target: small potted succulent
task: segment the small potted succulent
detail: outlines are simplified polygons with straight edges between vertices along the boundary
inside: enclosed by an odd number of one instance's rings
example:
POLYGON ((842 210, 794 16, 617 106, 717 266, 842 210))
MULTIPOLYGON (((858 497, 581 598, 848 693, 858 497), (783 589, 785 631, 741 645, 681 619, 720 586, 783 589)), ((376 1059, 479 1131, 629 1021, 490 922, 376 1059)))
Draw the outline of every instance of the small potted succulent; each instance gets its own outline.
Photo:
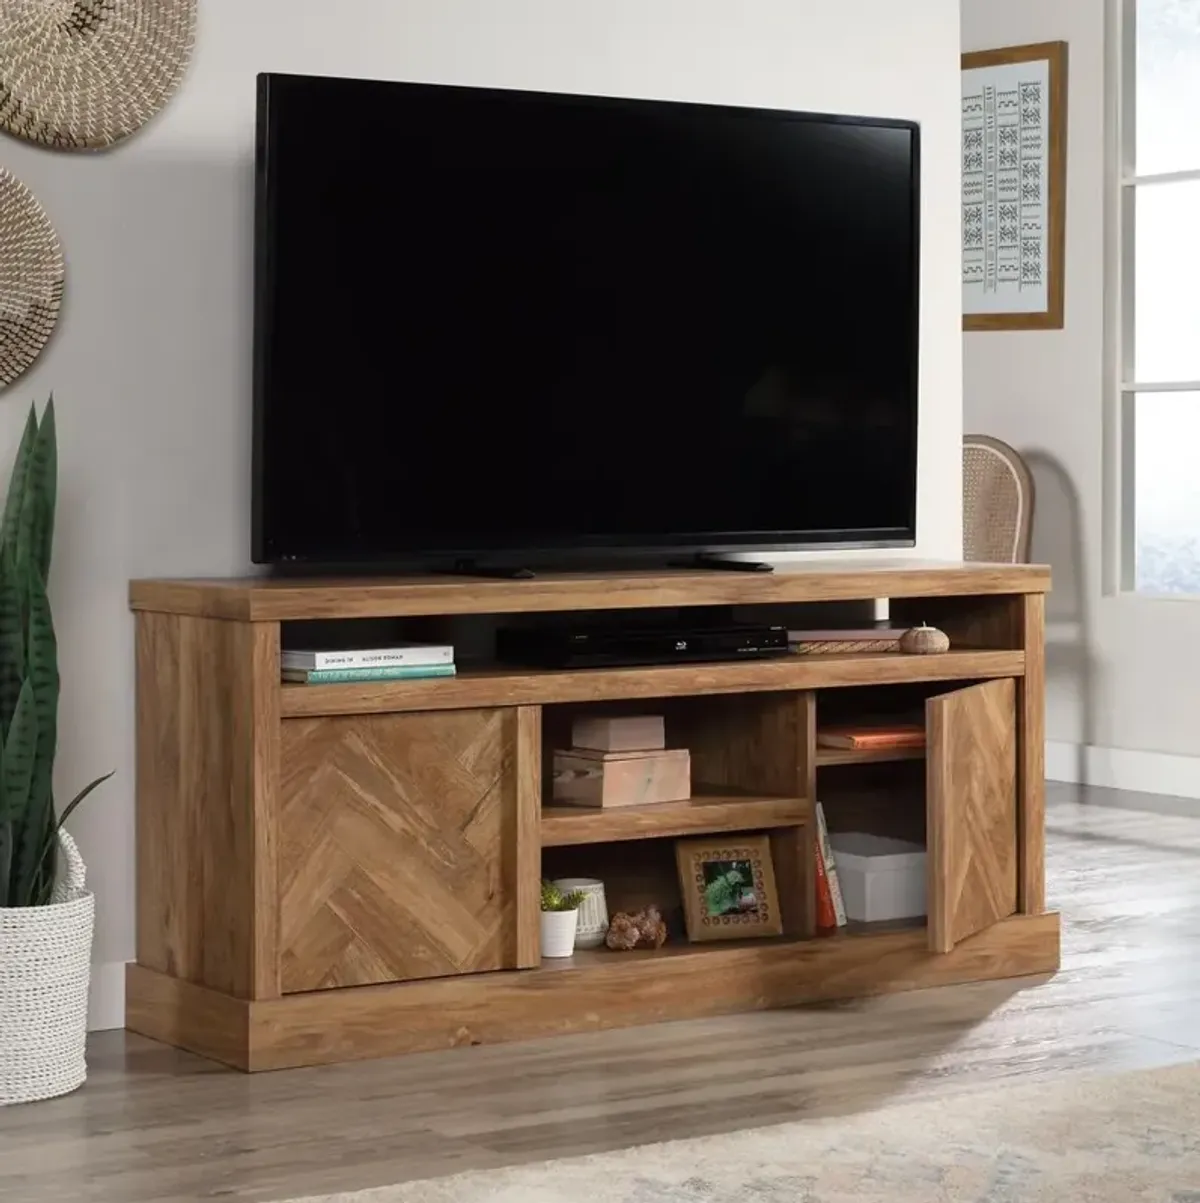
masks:
POLYGON ((565 893, 552 882, 543 880, 541 887, 541 957, 558 958, 569 957, 573 955, 578 917, 578 909, 584 899, 584 892, 577 890, 565 893))

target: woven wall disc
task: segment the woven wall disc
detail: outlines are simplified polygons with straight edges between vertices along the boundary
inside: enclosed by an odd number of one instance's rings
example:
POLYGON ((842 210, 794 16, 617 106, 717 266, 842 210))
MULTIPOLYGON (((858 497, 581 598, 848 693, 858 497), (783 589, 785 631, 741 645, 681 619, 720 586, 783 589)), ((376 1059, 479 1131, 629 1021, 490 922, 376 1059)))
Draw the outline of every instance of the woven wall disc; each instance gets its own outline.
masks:
POLYGON ((61 306, 65 276, 62 250, 50 219, 28 188, 7 171, 0 167, 0 389, 12 384, 35 361, 54 330, 61 306))
POLYGON ((197 0, 0 0, 0 128, 27 140, 60 149, 81 150, 107 148, 134 133, 165 105, 183 78, 194 40, 197 0))

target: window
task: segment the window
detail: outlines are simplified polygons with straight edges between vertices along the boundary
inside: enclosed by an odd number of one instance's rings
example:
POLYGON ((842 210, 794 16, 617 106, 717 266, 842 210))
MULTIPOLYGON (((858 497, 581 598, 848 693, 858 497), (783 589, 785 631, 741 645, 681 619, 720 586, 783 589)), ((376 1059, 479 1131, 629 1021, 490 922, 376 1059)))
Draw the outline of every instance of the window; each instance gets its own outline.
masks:
POLYGON ((1200 0, 1119 0, 1125 7, 1122 33, 1121 174, 1120 221, 1122 252, 1119 364, 1123 439, 1123 493, 1127 508, 1124 583, 1140 592, 1200 594, 1200 0))

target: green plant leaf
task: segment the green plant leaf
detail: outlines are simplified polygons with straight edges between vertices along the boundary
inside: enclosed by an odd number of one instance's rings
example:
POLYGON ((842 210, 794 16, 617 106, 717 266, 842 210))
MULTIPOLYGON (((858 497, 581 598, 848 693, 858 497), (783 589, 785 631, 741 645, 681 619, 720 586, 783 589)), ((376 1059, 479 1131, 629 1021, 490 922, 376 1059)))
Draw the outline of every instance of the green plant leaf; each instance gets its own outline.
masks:
POLYGON ((27 679, 31 683, 38 722, 38 742, 34 773, 34 797, 40 802, 48 800, 52 787, 53 766, 57 748, 57 718, 60 688, 57 654, 57 642, 51 609, 44 582, 35 574, 26 574, 27 654, 27 679))
POLYGON ((115 775, 115 769, 94 780, 82 789, 72 800, 63 811, 57 825, 60 828, 67 820, 79 804, 99 786, 107 781, 115 775))
POLYGON ((57 848, 53 792, 53 770, 56 753, 59 686, 56 639, 50 606, 43 580, 37 572, 27 571, 24 576, 27 593, 28 680, 32 687, 37 724, 37 741, 29 795, 27 824, 18 845, 14 877, 14 889, 24 905, 39 905, 48 900, 53 887, 57 848))
POLYGON ((48 583, 51 563, 56 510, 57 478, 57 440, 54 404, 52 395, 43 412, 32 454, 26 486, 26 503, 29 507, 29 558, 42 582, 48 583))
POLYGON ((543 880, 541 884, 541 910, 548 912, 558 912, 578 909, 584 898, 583 891, 574 891, 564 894, 560 888, 548 880, 543 880))
POLYGON ((16 530, 15 554, 19 574, 31 569, 44 583, 48 581, 54 525, 57 482, 57 460, 56 429, 52 399, 45 408, 28 460, 16 530))
POLYGON ((15 552, 17 531, 26 490, 26 483, 29 467, 38 433, 38 422, 35 405, 31 405, 10 477, 2 519, 0 519, 0 545, 15 552))
POLYGON ((0 742, 6 737, 19 694, 26 675, 25 634, 25 592, 21 587, 14 554, 10 548, 0 543, 0 742))
POLYGON ((7 821, 11 834, 8 851, 7 894, 9 905, 27 906, 33 870, 44 844, 46 826, 50 818, 45 807, 39 809, 31 804, 31 784, 37 744, 37 720, 31 684, 27 680, 22 688, 0 759, 0 821, 7 821))
POLYGON ((58 842, 56 829, 52 828, 47 834, 41 850, 41 854, 36 864, 31 883, 26 895, 27 901, 26 905, 37 906, 49 904, 52 898, 57 861, 58 842))
POLYGON ((0 906, 9 906, 16 904, 10 896, 11 890, 10 882, 13 845, 13 830, 11 825, 0 823, 0 906))
POLYGON ((29 795, 37 748, 37 718, 31 682, 27 680, 22 687, 7 737, 3 746, 0 767, 0 822, 12 823, 17 829, 17 844, 21 839, 21 830, 29 820, 29 795))
POLYGON ((14 852, 10 887, 11 905, 18 906, 40 905, 49 899, 42 897, 46 892, 40 884, 47 879, 52 890, 54 867, 54 851, 53 844, 55 832, 53 797, 47 796, 39 803, 31 797, 26 820, 21 828, 14 852), (47 859, 50 866, 47 874, 46 869, 47 859))

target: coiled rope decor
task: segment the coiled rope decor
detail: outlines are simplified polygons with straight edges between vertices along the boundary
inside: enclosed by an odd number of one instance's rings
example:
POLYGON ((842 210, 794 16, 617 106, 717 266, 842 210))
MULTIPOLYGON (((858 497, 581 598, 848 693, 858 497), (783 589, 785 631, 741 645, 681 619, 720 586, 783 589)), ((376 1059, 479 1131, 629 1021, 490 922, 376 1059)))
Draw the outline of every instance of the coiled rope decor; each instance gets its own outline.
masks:
POLYGON ((29 189, 8 171, 0 167, 0 389, 9 385, 27 370, 40 353, 55 328, 62 301, 65 271, 61 246, 49 218, 29 189))
POLYGON ((29 141, 63 150, 104 149, 135 133, 168 102, 185 73, 195 36, 196 0, 0 0, 0 128, 29 141))

